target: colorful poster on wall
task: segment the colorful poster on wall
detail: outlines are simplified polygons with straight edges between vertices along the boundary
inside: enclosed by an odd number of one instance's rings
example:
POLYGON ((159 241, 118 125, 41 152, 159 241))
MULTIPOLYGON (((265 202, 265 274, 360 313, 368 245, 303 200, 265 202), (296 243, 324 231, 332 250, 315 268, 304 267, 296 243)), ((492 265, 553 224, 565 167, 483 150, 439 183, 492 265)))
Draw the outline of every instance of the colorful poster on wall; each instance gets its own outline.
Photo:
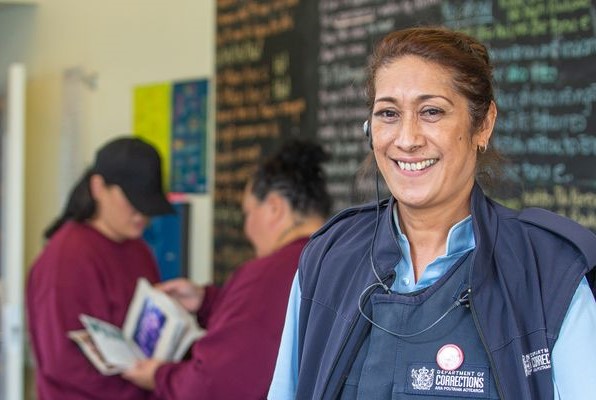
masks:
POLYGON ((133 132, 138 136, 146 140, 157 148, 162 158, 163 175, 166 191, 171 187, 169 179, 170 175, 171 143, 170 139, 171 135, 171 107, 172 103, 171 99, 172 87, 171 83, 161 83, 141 86, 134 88, 134 111, 133 132))
POLYGON ((207 157, 207 129, 208 85, 206 80, 198 80, 175 83, 173 87, 172 100, 171 165, 171 190, 175 192, 198 193, 205 193, 207 184, 206 171, 207 165, 206 161, 207 157))
POLYGON ((140 86, 134 89, 134 131, 136 135, 145 139, 156 146, 163 158, 164 172, 164 181, 169 192, 191 193, 205 193, 207 189, 207 123, 208 101, 208 80, 202 79, 140 86))

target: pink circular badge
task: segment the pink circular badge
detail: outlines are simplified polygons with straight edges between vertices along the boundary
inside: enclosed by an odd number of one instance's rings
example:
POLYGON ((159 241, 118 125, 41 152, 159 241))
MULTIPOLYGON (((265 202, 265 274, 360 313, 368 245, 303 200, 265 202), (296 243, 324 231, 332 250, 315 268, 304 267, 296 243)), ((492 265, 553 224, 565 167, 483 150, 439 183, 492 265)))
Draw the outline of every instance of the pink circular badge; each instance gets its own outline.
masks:
POLYGON ((451 371, 458 369, 462 364, 464 360, 464 354, 460 347, 454 344, 446 344, 439 349, 436 356, 436 361, 439 367, 444 370, 451 371))

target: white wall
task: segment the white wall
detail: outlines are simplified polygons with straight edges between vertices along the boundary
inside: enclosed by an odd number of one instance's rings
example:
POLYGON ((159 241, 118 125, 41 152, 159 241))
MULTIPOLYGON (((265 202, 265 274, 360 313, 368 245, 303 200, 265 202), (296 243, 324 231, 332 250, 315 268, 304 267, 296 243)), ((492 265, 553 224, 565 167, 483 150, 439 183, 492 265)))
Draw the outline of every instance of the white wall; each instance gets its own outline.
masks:
MULTIPOLYGON (((60 213, 65 194, 59 191, 65 176, 60 176, 61 159, 70 156, 83 167, 91 163, 96 149, 111 137, 132 132, 133 88, 139 85, 195 78, 212 79, 210 91, 214 94, 215 46, 215 0, 0 0, 0 93, 5 91, 7 66, 15 62, 23 62, 27 69, 25 156, 25 252, 23 269, 30 265, 43 246, 42 231, 60 213), (69 107, 76 110, 78 122, 76 126, 78 149, 76 154, 65 154, 61 149, 60 139, 64 131, 64 70, 79 66, 84 73, 98 77, 94 88, 82 84, 79 99, 69 107)), ((193 220, 190 242, 191 277, 198 282, 209 282, 212 277, 212 195, 191 196, 193 220)), ((210 146, 208 164, 212 165, 214 121, 211 121, 209 142, 210 146)), ((210 182, 214 175, 210 166, 210 182)))
MULTIPOLYGON (((80 117, 79 154, 75 156, 87 166, 92 160, 94 151, 110 137, 132 132, 132 90, 136 85, 193 78, 213 78, 215 59, 215 0, 34 0, 35 6, 0 7, 0 67, 14 61, 23 61, 28 69, 26 152, 26 192, 25 261, 28 266, 43 246, 42 231, 60 212, 64 195, 60 193, 60 146, 63 118, 63 73, 66 68, 79 67, 87 74, 97 74, 96 88, 84 86, 81 92, 78 113, 80 117)), ((191 234, 191 277, 200 282, 211 280, 212 224, 212 195, 192 196, 193 230, 191 234)), ((214 140, 212 133, 209 138, 211 158, 214 140)), ((216 83, 212 80, 211 94, 216 83)))

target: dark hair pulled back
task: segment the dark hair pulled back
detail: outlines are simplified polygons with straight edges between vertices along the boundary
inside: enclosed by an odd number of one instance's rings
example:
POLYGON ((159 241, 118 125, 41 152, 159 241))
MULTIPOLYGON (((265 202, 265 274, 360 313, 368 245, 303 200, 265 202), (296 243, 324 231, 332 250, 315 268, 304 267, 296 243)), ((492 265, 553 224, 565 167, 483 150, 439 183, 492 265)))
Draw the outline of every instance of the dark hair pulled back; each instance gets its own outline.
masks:
POLYGON ((276 192, 286 199, 294 211, 302 215, 315 215, 326 217, 330 214, 332 201, 326 187, 326 175, 321 165, 330 158, 320 145, 302 139, 292 139, 287 141, 272 155, 258 165, 249 183, 251 192, 255 197, 261 201, 271 192, 276 192))
MULTIPOLYGON (((367 103, 371 111, 376 94, 375 81, 379 69, 388 65, 400 57, 412 55, 437 64, 449 70, 453 75, 453 84, 456 91, 467 98, 472 131, 473 134, 480 129, 487 115, 490 105, 494 100, 492 69, 488 51, 485 45, 467 34, 442 27, 415 27, 391 32, 378 42, 368 62, 368 76, 366 84, 366 91, 367 103)), ((490 146, 487 151, 482 153, 477 152, 477 161, 476 176, 483 185, 491 186, 493 178, 502 175, 500 166, 504 158, 490 146)))
POLYGON ((85 172, 71 191, 69 195, 68 200, 61 215, 53 222, 48 226, 44 232, 44 237, 48 239, 65 223, 70 220, 82 222, 90 218, 95 214, 96 208, 96 203, 91 194, 90 185, 91 176, 93 175, 93 171, 90 169, 85 172))

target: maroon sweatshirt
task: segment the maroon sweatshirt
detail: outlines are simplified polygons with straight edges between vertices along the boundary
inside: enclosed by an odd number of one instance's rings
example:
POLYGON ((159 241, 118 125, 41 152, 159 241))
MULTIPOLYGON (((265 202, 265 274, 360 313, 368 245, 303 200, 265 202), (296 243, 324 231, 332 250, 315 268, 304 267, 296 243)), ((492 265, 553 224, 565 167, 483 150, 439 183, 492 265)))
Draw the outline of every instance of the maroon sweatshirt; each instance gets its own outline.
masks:
POLYGON ((300 254, 308 239, 302 238, 291 243, 268 256, 250 261, 239 267, 221 289, 209 286, 206 298, 199 313, 199 320, 207 329, 206 335, 192 345, 190 360, 165 364, 157 370, 155 395, 160 399, 175 400, 196 400, 265 399, 272 377, 282 333, 290 289, 297 267, 300 254))
POLYGON ((67 331, 83 328, 78 314, 85 313, 121 327, 123 323, 139 277, 145 277, 152 283, 158 282, 158 269, 150 250, 142 240, 131 240, 119 243, 110 240, 88 225, 72 222, 64 225, 53 235, 32 267, 28 277, 26 291, 27 319, 31 343, 35 355, 37 398, 41 400, 79 400, 110 399, 133 400, 150 398, 148 393, 117 376, 102 376, 85 357, 74 342, 67 337, 67 331))

